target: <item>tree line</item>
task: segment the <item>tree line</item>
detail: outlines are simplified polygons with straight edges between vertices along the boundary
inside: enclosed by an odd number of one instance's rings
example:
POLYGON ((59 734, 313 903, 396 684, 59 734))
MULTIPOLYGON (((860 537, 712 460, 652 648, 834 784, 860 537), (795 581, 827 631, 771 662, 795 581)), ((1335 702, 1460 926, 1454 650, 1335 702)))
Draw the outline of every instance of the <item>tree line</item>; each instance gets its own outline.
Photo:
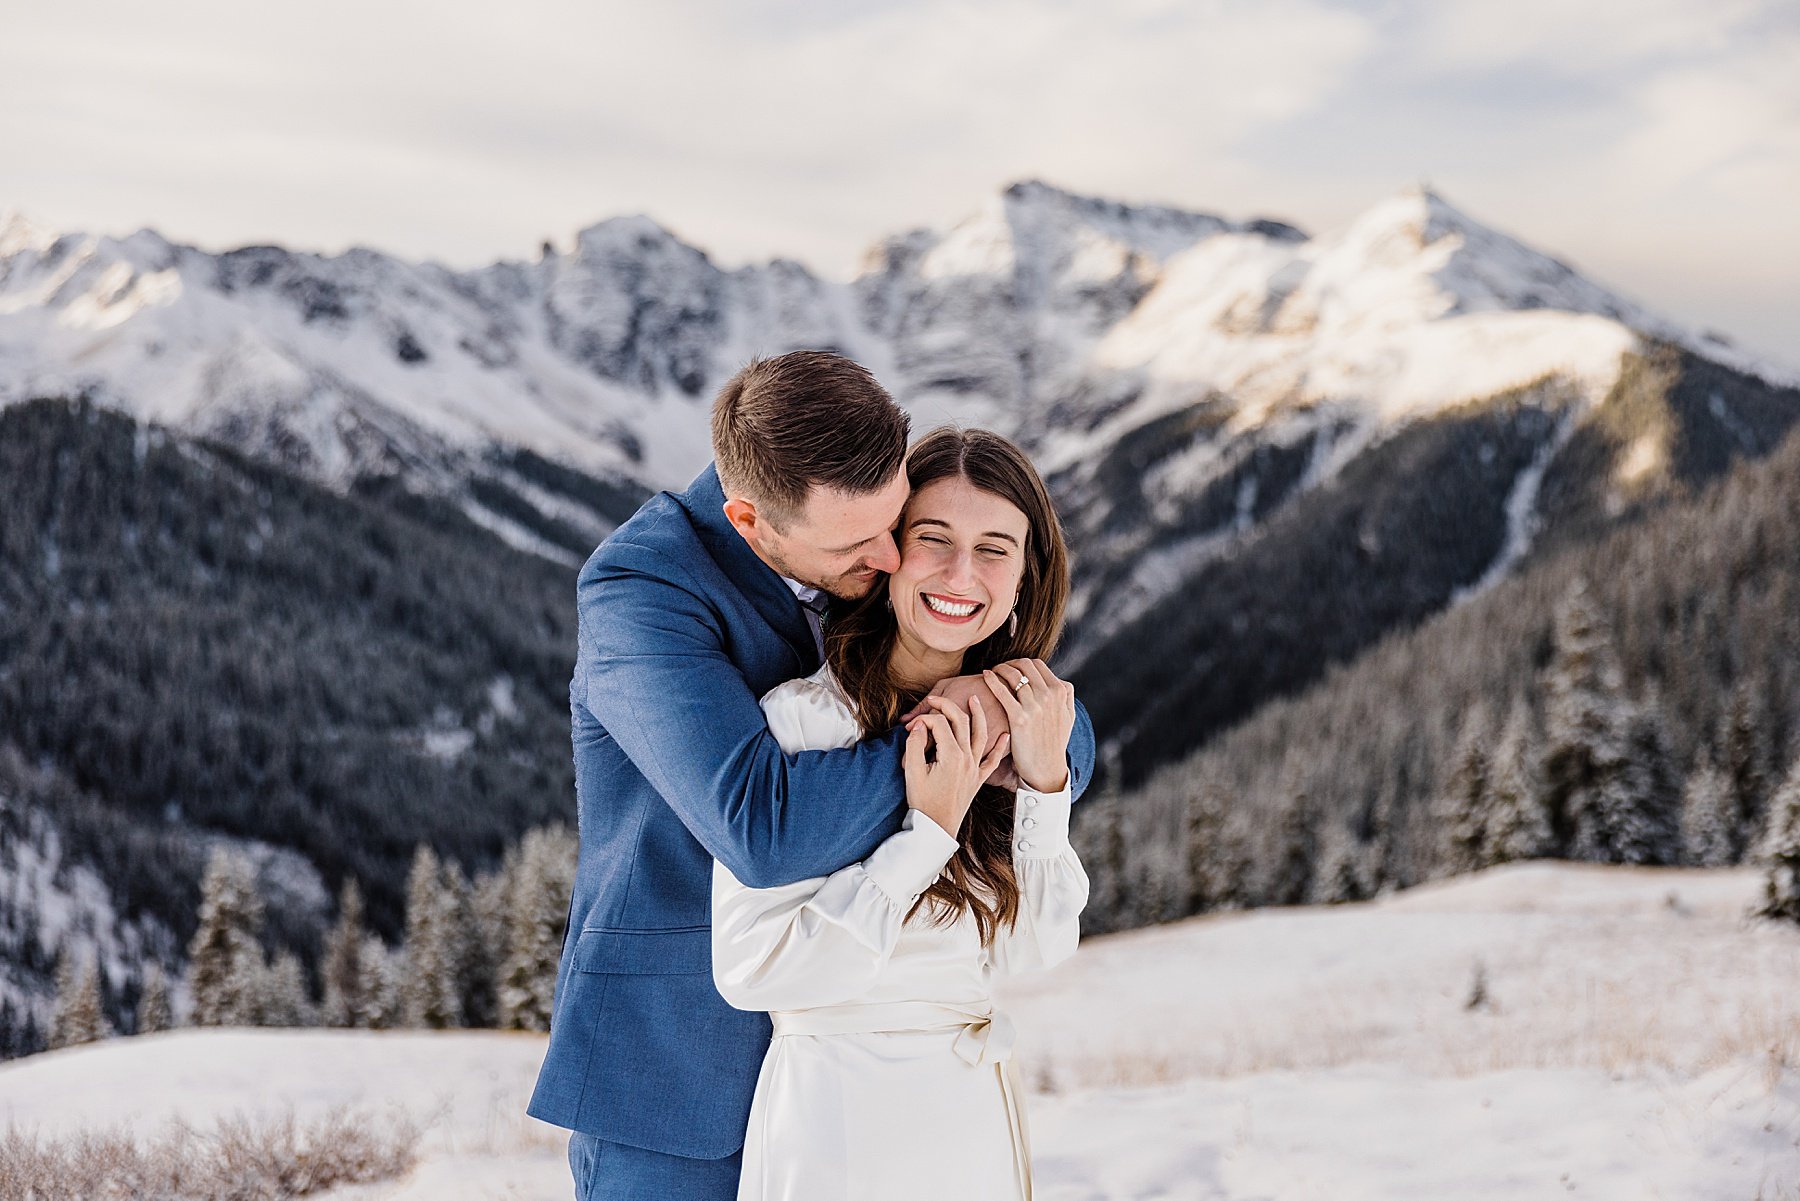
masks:
POLYGON ((1075 835, 1104 880, 1086 918, 1089 930, 1124 928, 1220 908, 1351 900, 1510 860, 1540 856, 1615 863, 1719 865, 1756 861, 1770 868, 1769 910, 1787 913, 1793 895, 1789 806, 1800 734, 1800 436, 1790 435, 1768 458, 1741 463, 1718 483, 1588 546, 1567 546, 1414 628, 1392 634, 1352 663, 1334 666, 1310 690, 1269 704, 1141 785, 1077 807, 1075 835))
POLYGON ((312 973, 298 955, 266 945, 265 904, 248 858, 226 847, 215 848, 205 871, 198 928, 187 948, 185 966, 173 983, 160 963, 145 964, 135 984, 136 1005, 110 1014, 95 957, 65 950, 58 962, 56 1001, 43 1045, 50 1049, 94 1041, 119 1033, 146 1034, 181 1026, 239 1026, 444 1029, 472 1027, 547 1031, 575 868, 576 841, 566 827, 552 826, 529 831, 495 870, 472 877, 421 843, 408 876, 404 937, 394 946, 367 928, 363 894, 355 881, 345 881, 312 973))
MULTIPOLYGON (((525 831, 565 817, 573 791, 566 688, 574 650, 573 570, 511 549, 466 519, 450 500, 375 484, 341 496, 215 445, 192 441, 85 402, 45 400, 0 408, 0 469, 8 499, 0 508, 0 789, 23 808, 53 815, 67 859, 94 866, 124 918, 161 922, 184 945, 197 929, 207 845, 218 836, 284 848, 313 865, 322 881, 313 900, 269 907, 264 935, 305 962, 331 918, 331 898, 348 879, 360 884, 368 926, 392 943, 402 936, 409 866, 418 842, 471 869, 492 868, 525 831)), ((24 983, 47 986, 52 967, 38 947, 24 983)), ((30 930, 0 937, 30 950, 30 930)))

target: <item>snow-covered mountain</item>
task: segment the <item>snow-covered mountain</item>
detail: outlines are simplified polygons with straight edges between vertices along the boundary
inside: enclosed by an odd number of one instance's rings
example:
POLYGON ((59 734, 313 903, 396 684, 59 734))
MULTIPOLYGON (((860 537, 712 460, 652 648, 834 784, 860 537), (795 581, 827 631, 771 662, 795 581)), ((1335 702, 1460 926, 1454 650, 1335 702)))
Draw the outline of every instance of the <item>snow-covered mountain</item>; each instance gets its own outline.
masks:
MULTIPOLYGON (((1116 628, 1176 588, 1197 564, 1226 550, 1284 502, 1335 477, 1353 460, 1409 423, 1527 388, 1554 418, 1532 481, 1575 428, 1617 386, 1628 358, 1665 343, 1754 377, 1782 380, 1784 373, 1715 341, 1689 333, 1587 280, 1566 265, 1472 220, 1426 188, 1412 187, 1378 204, 1341 230, 1304 241, 1230 232, 1204 239, 1167 261, 1156 286, 1092 348, 1081 382, 1054 403, 1036 452, 1059 478, 1087 567, 1074 599, 1079 641, 1091 649, 1095 630, 1116 628), (1131 447, 1127 471, 1116 461, 1119 448, 1131 447), (1208 497, 1229 484, 1230 498, 1208 497)), ((1515 513, 1521 534, 1540 517, 1526 494, 1515 513)))
POLYGON ((826 282, 790 260, 727 271, 646 217, 615 218, 581 231, 566 251, 546 246, 537 261, 459 272, 358 249, 331 258, 257 246, 215 255, 172 244, 149 230, 123 238, 55 233, 16 215, 0 222, 0 397, 85 391, 148 419, 227 440, 329 482, 398 470, 441 484, 495 445, 523 448, 589 473, 659 487, 682 483, 707 460, 705 407, 717 385, 751 355, 807 346, 832 346, 874 363, 903 397, 1019 428, 1048 384, 1079 367, 1088 347, 1138 303, 1170 255, 1222 230, 1298 238, 1286 227, 1090 200, 1022 183, 945 235, 920 231, 883 242, 853 284, 826 282))
POLYGON ((1231 222, 1212 215, 1151 206, 1135 207, 1072 195, 1039 183, 1016 183, 948 232, 919 230, 885 240, 872 249, 854 286, 863 321, 891 351, 891 381, 898 395, 923 408, 939 408, 961 420, 979 420, 1017 434, 1033 429, 1044 407, 1079 387, 1095 348, 1159 284, 1168 261, 1204 241, 1226 234, 1277 245, 1301 241, 1300 231, 1273 221, 1231 222))
POLYGON ((1230 417, 1180 462, 1190 480, 1230 448, 1223 435, 1254 428, 1290 442, 1330 422, 1340 433, 1306 478, 1316 483, 1374 435, 1412 417, 1553 375, 1589 398, 1605 395, 1625 351, 1654 336, 1731 366, 1772 374, 1726 346, 1685 333, 1415 187, 1381 202, 1342 231, 1311 239, 1289 225, 1093 199, 1030 181, 1012 185, 948 231, 917 230, 879 241, 852 282, 825 281, 791 260, 727 270, 645 216, 605 220, 536 259, 461 272, 360 249, 329 257, 258 246, 213 255, 143 231, 121 238, 54 232, 17 215, 0 219, 0 400, 79 391, 188 433, 215 437, 337 486, 367 475, 400 475, 429 491, 452 491, 477 476, 490 486, 464 507, 513 542, 567 559, 578 552, 520 520, 520 504, 587 537, 603 535, 641 489, 680 485, 707 460, 705 411, 713 389, 752 354, 828 345, 867 361, 921 420, 992 425, 1029 443, 1049 469, 1078 468, 1065 490, 1079 496, 1079 465, 1169 412, 1224 398, 1230 417), (619 486, 610 503, 546 488, 542 472, 517 470, 517 451, 619 486))
MULTIPOLYGON (((1704 384, 1710 411, 1695 418, 1741 454, 1764 450, 1794 417, 1781 370, 1657 317, 1548 256, 1477 222, 1425 187, 1404 188, 1339 230, 1311 237, 1286 224, 1093 199, 1028 181, 1010 185, 950 230, 915 230, 879 241, 854 280, 837 283, 786 259, 728 270, 647 217, 605 220, 535 259, 461 272, 359 249, 328 257, 258 246, 212 255, 145 231, 123 238, 55 233, 18 216, 0 219, 0 401, 76 391, 188 433, 214 437, 338 487, 375 475, 453 498, 469 517, 518 546, 573 564, 651 489, 682 485, 708 458, 706 410, 715 387, 750 357, 804 346, 836 348, 871 365, 924 429, 947 420, 996 428, 1026 443, 1052 477, 1078 555, 1065 662, 1073 668, 1191 582, 1196 571, 1254 540, 1272 517, 1402 430, 1506 397, 1533 410, 1506 503, 1507 539, 1478 580, 1499 579, 1564 515, 1540 503, 1562 474, 1595 472, 1562 452, 1629 370, 1661 347, 1695 362, 1726 370, 1732 385, 1704 384)), ((1639 485, 1669 464, 1670 446, 1644 444, 1607 450, 1639 485)), ((1609 492, 1583 501, 1613 512, 1623 503, 1609 492)))
POLYGON ((229 440, 330 481, 372 471, 457 469, 495 444, 524 448, 588 472, 657 487, 680 483, 706 459, 704 409, 713 388, 751 354, 829 345, 871 361, 902 399, 926 414, 989 422, 1042 444, 1053 466, 1201 390, 1230 394, 1249 423, 1284 405, 1346 401, 1388 421, 1557 370, 1598 386, 1639 333, 1670 339, 1729 363, 1734 351, 1687 335, 1414 187, 1381 203, 1340 233, 1310 240, 1290 226, 1080 197, 1039 183, 1018 183, 947 232, 915 231, 880 241, 849 285, 823 280, 789 260, 726 271, 647 217, 608 219, 532 261, 458 272, 358 248, 332 258, 258 246, 212 255, 143 231, 124 238, 53 232, 16 215, 0 220, 0 396, 85 389, 143 417, 229 440))

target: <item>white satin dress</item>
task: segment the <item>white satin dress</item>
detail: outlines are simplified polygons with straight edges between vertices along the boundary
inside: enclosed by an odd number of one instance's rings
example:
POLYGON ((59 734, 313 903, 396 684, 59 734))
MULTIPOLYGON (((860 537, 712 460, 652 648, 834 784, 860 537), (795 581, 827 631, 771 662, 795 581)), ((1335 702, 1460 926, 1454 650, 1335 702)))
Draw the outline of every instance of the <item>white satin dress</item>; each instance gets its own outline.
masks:
MULTIPOLYGON (((964 912, 951 926, 931 926, 927 906, 906 922, 912 903, 938 876, 959 845, 941 826, 917 811, 865 860, 831 874, 776 888, 749 889, 715 863, 712 898, 714 978, 723 998, 738 1008, 770 1011, 775 1034, 757 1081, 743 1153, 738 1201, 1030 1201, 1029 1145, 1008 1020, 993 1009, 990 986, 995 976, 1052 966, 1073 954, 1090 882, 1068 839, 1071 793, 1045 794, 1022 788, 1016 793, 1013 861, 1022 896, 1017 924, 984 949, 974 919, 964 912)), ((761 699, 772 731, 787 752, 850 746, 862 737, 850 703, 826 667, 811 677, 782 684, 761 699)))

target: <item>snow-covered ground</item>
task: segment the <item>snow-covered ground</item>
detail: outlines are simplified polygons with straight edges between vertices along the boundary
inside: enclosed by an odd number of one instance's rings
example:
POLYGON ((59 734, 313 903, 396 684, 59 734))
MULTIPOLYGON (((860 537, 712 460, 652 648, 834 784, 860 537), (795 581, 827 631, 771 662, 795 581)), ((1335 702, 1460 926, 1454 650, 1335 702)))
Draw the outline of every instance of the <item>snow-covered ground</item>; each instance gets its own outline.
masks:
MULTIPOLYGON (((1527 863, 1416 889, 1365 904, 1217 915, 1088 941, 1075 960, 1044 976, 1016 981, 1003 999, 1020 1026, 1041 1195, 1047 1201, 1134 1198, 1431 1201, 1564 1197, 1709 1201, 1800 1201, 1800 930, 1744 920, 1759 885, 1754 873, 1527 863)), ((408 1109, 427 1123, 422 1164, 404 1181, 337 1192, 338 1201, 568 1197, 562 1134, 521 1115, 544 1045, 538 1037, 481 1032, 183 1031, 49 1054, 0 1067, 0 1117, 51 1134, 127 1122, 147 1133, 174 1115, 203 1127, 216 1115, 292 1108, 303 1117, 342 1103, 408 1109)))

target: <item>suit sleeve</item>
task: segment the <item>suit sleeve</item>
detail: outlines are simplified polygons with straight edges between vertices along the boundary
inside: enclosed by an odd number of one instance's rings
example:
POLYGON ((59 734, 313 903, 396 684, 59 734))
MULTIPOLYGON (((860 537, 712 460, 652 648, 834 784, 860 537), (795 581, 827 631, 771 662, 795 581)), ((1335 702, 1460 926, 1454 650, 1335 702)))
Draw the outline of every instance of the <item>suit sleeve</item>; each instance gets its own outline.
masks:
POLYGON ((1070 795, 1071 803, 1083 796, 1092 778, 1096 755, 1095 735, 1090 716, 1078 697, 1076 703, 1076 719, 1071 735, 1068 750, 1070 770, 1070 795))
POLYGON ((578 657, 571 690, 712 856, 748 887, 773 887, 824 874, 868 856, 882 840, 899 829, 906 811, 900 749, 904 734, 896 731, 839 749, 785 754, 769 729, 757 699, 726 649, 722 621, 706 599, 677 584, 656 552, 640 545, 610 543, 584 569, 578 583, 578 657))

